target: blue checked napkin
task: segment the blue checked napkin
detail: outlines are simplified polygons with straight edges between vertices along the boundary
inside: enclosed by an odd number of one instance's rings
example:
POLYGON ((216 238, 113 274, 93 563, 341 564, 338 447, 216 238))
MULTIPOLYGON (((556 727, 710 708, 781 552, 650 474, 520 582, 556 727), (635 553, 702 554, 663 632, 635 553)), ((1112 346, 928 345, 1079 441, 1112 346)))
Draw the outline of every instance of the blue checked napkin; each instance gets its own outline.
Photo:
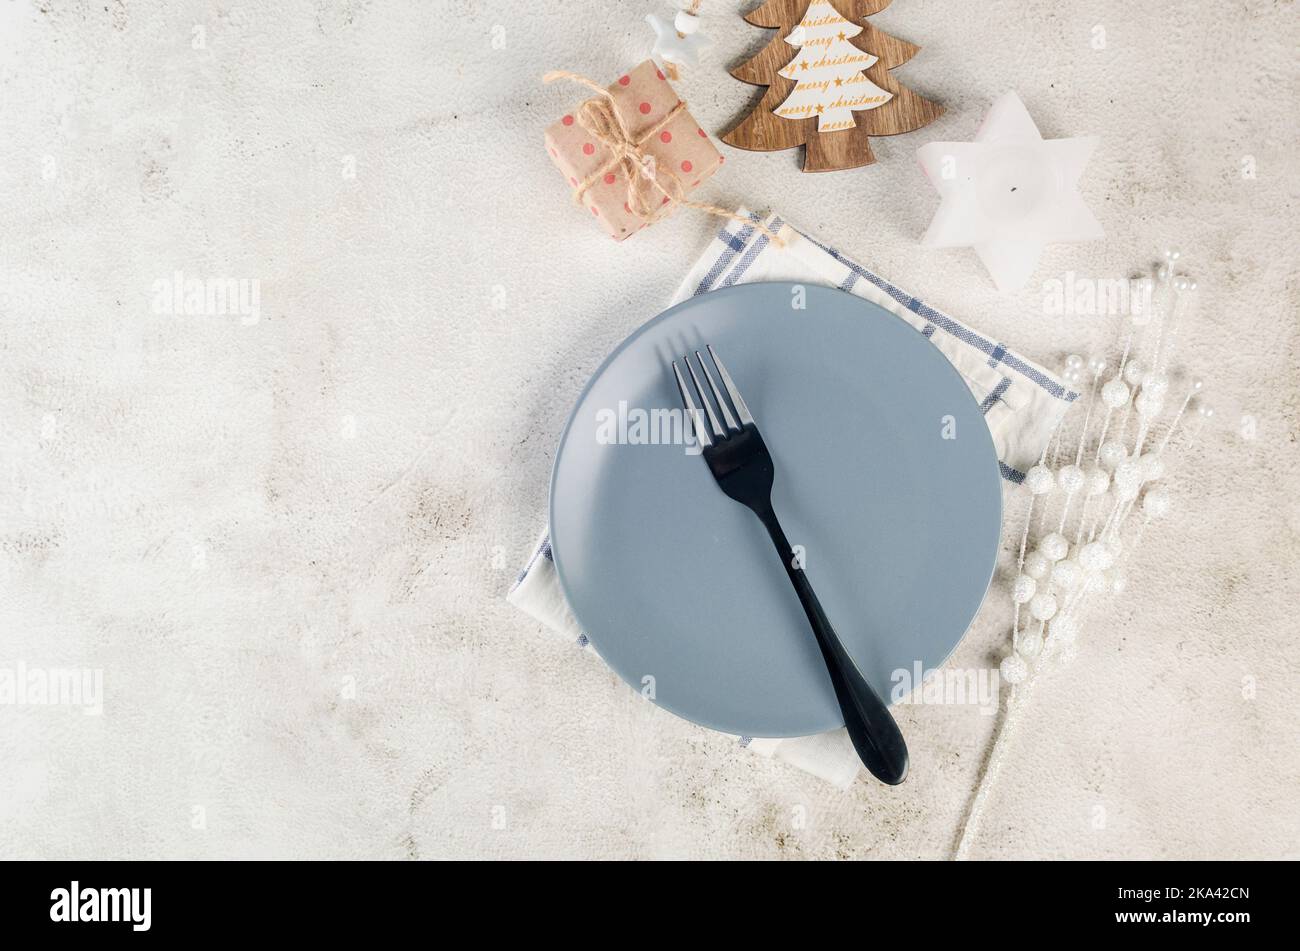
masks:
MULTIPOLYGON (((742 208, 738 213, 780 235, 786 246, 780 247, 751 225, 729 224, 717 234, 680 285, 669 304, 737 283, 783 281, 831 286, 876 303, 911 324, 937 346, 962 375, 981 406, 995 442, 1004 479, 1017 484, 1039 458, 1070 403, 1078 397, 1051 373, 899 288, 834 249, 801 232, 774 215, 764 220, 742 208)), ((549 533, 545 531, 507 599, 552 630, 574 640, 583 648, 592 649, 566 602, 551 555, 549 533)), ((861 765, 844 729, 823 734, 794 738, 741 738, 741 743, 760 754, 790 763, 845 789, 854 781, 861 765)))

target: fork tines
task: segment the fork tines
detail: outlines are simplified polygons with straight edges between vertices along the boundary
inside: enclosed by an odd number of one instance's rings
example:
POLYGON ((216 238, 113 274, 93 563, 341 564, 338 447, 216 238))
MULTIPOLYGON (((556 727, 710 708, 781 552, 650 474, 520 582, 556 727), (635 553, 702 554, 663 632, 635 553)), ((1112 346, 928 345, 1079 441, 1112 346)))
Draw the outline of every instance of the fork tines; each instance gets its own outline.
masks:
POLYGON ((700 352, 694 351, 696 359, 712 394, 712 401, 701 382, 689 355, 682 357, 709 422, 709 430, 704 427, 701 413, 692 397, 692 393, 675 361, 672 365, 676 380, 687 414, 691 419, 699 441, 706 447, 711 446, 715 438, 722 441, 732 432, 740 432, 745 425, 754 426, 754 420, 726 368, 711 345, 705 345, 730 400, 731 406, 723 395, 700 352), (725 432, 714 409, 715 401, 726 425, 725 432))

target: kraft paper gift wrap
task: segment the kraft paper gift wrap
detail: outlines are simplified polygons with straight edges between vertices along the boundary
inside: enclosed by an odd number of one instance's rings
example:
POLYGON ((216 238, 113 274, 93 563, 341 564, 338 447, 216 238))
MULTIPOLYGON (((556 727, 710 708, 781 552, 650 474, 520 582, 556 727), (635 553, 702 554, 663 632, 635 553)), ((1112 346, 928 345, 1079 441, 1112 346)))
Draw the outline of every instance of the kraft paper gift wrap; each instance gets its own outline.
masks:
MULTIPOLYGON (((632 156, 652 161, 638 167, 652 171, 661 185, 672 191, 668 176, 675 176, 683 194, 688 194, 714 174, 724 159, 705 132, 682 104, 669 82, 653 61, 646 60, 608 86, 613 98, 612 105, 629 131, 632 156)), ((597 176, 581 194, 581 204, 614 239, 621 241, 653 221, 636 215, 628 200, 629 173, 638 174, 583 124, 580 110, 576 107, 548 128, 545 135, 548 152, 573 192, 597 176)), ((666 205, 670 200, 647 179, 648 192, 655 205, 666 205)))

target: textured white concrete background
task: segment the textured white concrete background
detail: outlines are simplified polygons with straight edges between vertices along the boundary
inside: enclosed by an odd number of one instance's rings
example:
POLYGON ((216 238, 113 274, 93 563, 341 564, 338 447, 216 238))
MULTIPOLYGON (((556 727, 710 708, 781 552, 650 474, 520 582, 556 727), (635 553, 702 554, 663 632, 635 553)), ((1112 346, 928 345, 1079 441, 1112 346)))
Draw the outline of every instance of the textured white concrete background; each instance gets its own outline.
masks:
MULTIPOLYGON (((55 707, 0 707, 0 855, 61 857, 292 856, 939 857, 948 852, 993 722, 964 707, 903 709, 915 770, 894 790, 863 780, 846 794, 646 705, 593 658, 551 638, 501 600, 542 523, 554 441, 573 396, 607 350, 659 308, 715 224, 685 214, 617 247, 574 208, 540 144, 543 127, 578 97, 536 81, 555 66, 611 78, 646 54, 657 0, 638 2, 0 2, 0 431, 3 442, 0 663, 104 668, 104 716, 55 707), (152 283, 176 271, 261 281, 261 321, 152 313, 152 283)), ((1297 411, 1298 20, 1292 2, 1173 3, 900 0, 873 22, 924 47, 898 78, 949 107, 929 130, 873 142, 880 164, 844 174, 801 175, 795 155, 736 152, 706 191, 717 200, 774 208, 971 323, 1046 362, 1114 339, 1105 320, 1043 317, 1037 289, 999 297, 971 253, 917 247, 936 202, 912 155, 926 140, 971 137, 991 99, 1015 87, 1046 135, 1101 134, 1084 193, 1111 235, 1103 244, 1049 249, 1036 276, 1122 276, 1172 241, 1200 280, 1205 305, 1187 355, 1208 380, 1220 412, 1178 493, 1179 518, 1149 533, 1129 594, 1093 622, 1076 665, 1042 685, 974 851, 978 857, 1270 857, 1300 855, 1297 411), (1259 421, 1254 442, 1238 435, 1243 413, 1259 421)), ((707 130, 722 132, 755 95, 724 71, 767 40, 736 13, 753 3, 704 0, 704 28, 717 45, 678 86, 707 130)), ((1006 616, 991 606, 953 660, 967 667, 995 660, 1006 616)))

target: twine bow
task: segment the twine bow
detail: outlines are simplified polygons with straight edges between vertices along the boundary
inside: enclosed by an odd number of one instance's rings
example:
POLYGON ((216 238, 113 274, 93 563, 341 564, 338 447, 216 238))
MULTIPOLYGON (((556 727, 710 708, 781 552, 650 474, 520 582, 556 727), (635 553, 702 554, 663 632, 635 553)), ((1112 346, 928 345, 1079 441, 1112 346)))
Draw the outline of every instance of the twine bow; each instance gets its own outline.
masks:
POLYGON ((633 215, 649 224, 671 215, 678 205, 693 208, 715 216, 741 222, 764 233, 778 246, 784 246, 783 240, 762 224, 715 205, 686 199, 686 187, 670 168, 659 169, 653 155, 648 155, 642 146, 686 108, 685 101, 679 101, 667 114, 638 137, 634 137, 608 89, 581 75, 566 71, 551 71, 542 76, 544 83, 565 79, 582 84, 594 92, 596 97, 583 102, 575 114, 578 123, 605 147, 609 157, 595 170, 573 188, 574 202, 582 205, 585 193, 613 169, 621 168, 627 183, 627 207, 633 215))

